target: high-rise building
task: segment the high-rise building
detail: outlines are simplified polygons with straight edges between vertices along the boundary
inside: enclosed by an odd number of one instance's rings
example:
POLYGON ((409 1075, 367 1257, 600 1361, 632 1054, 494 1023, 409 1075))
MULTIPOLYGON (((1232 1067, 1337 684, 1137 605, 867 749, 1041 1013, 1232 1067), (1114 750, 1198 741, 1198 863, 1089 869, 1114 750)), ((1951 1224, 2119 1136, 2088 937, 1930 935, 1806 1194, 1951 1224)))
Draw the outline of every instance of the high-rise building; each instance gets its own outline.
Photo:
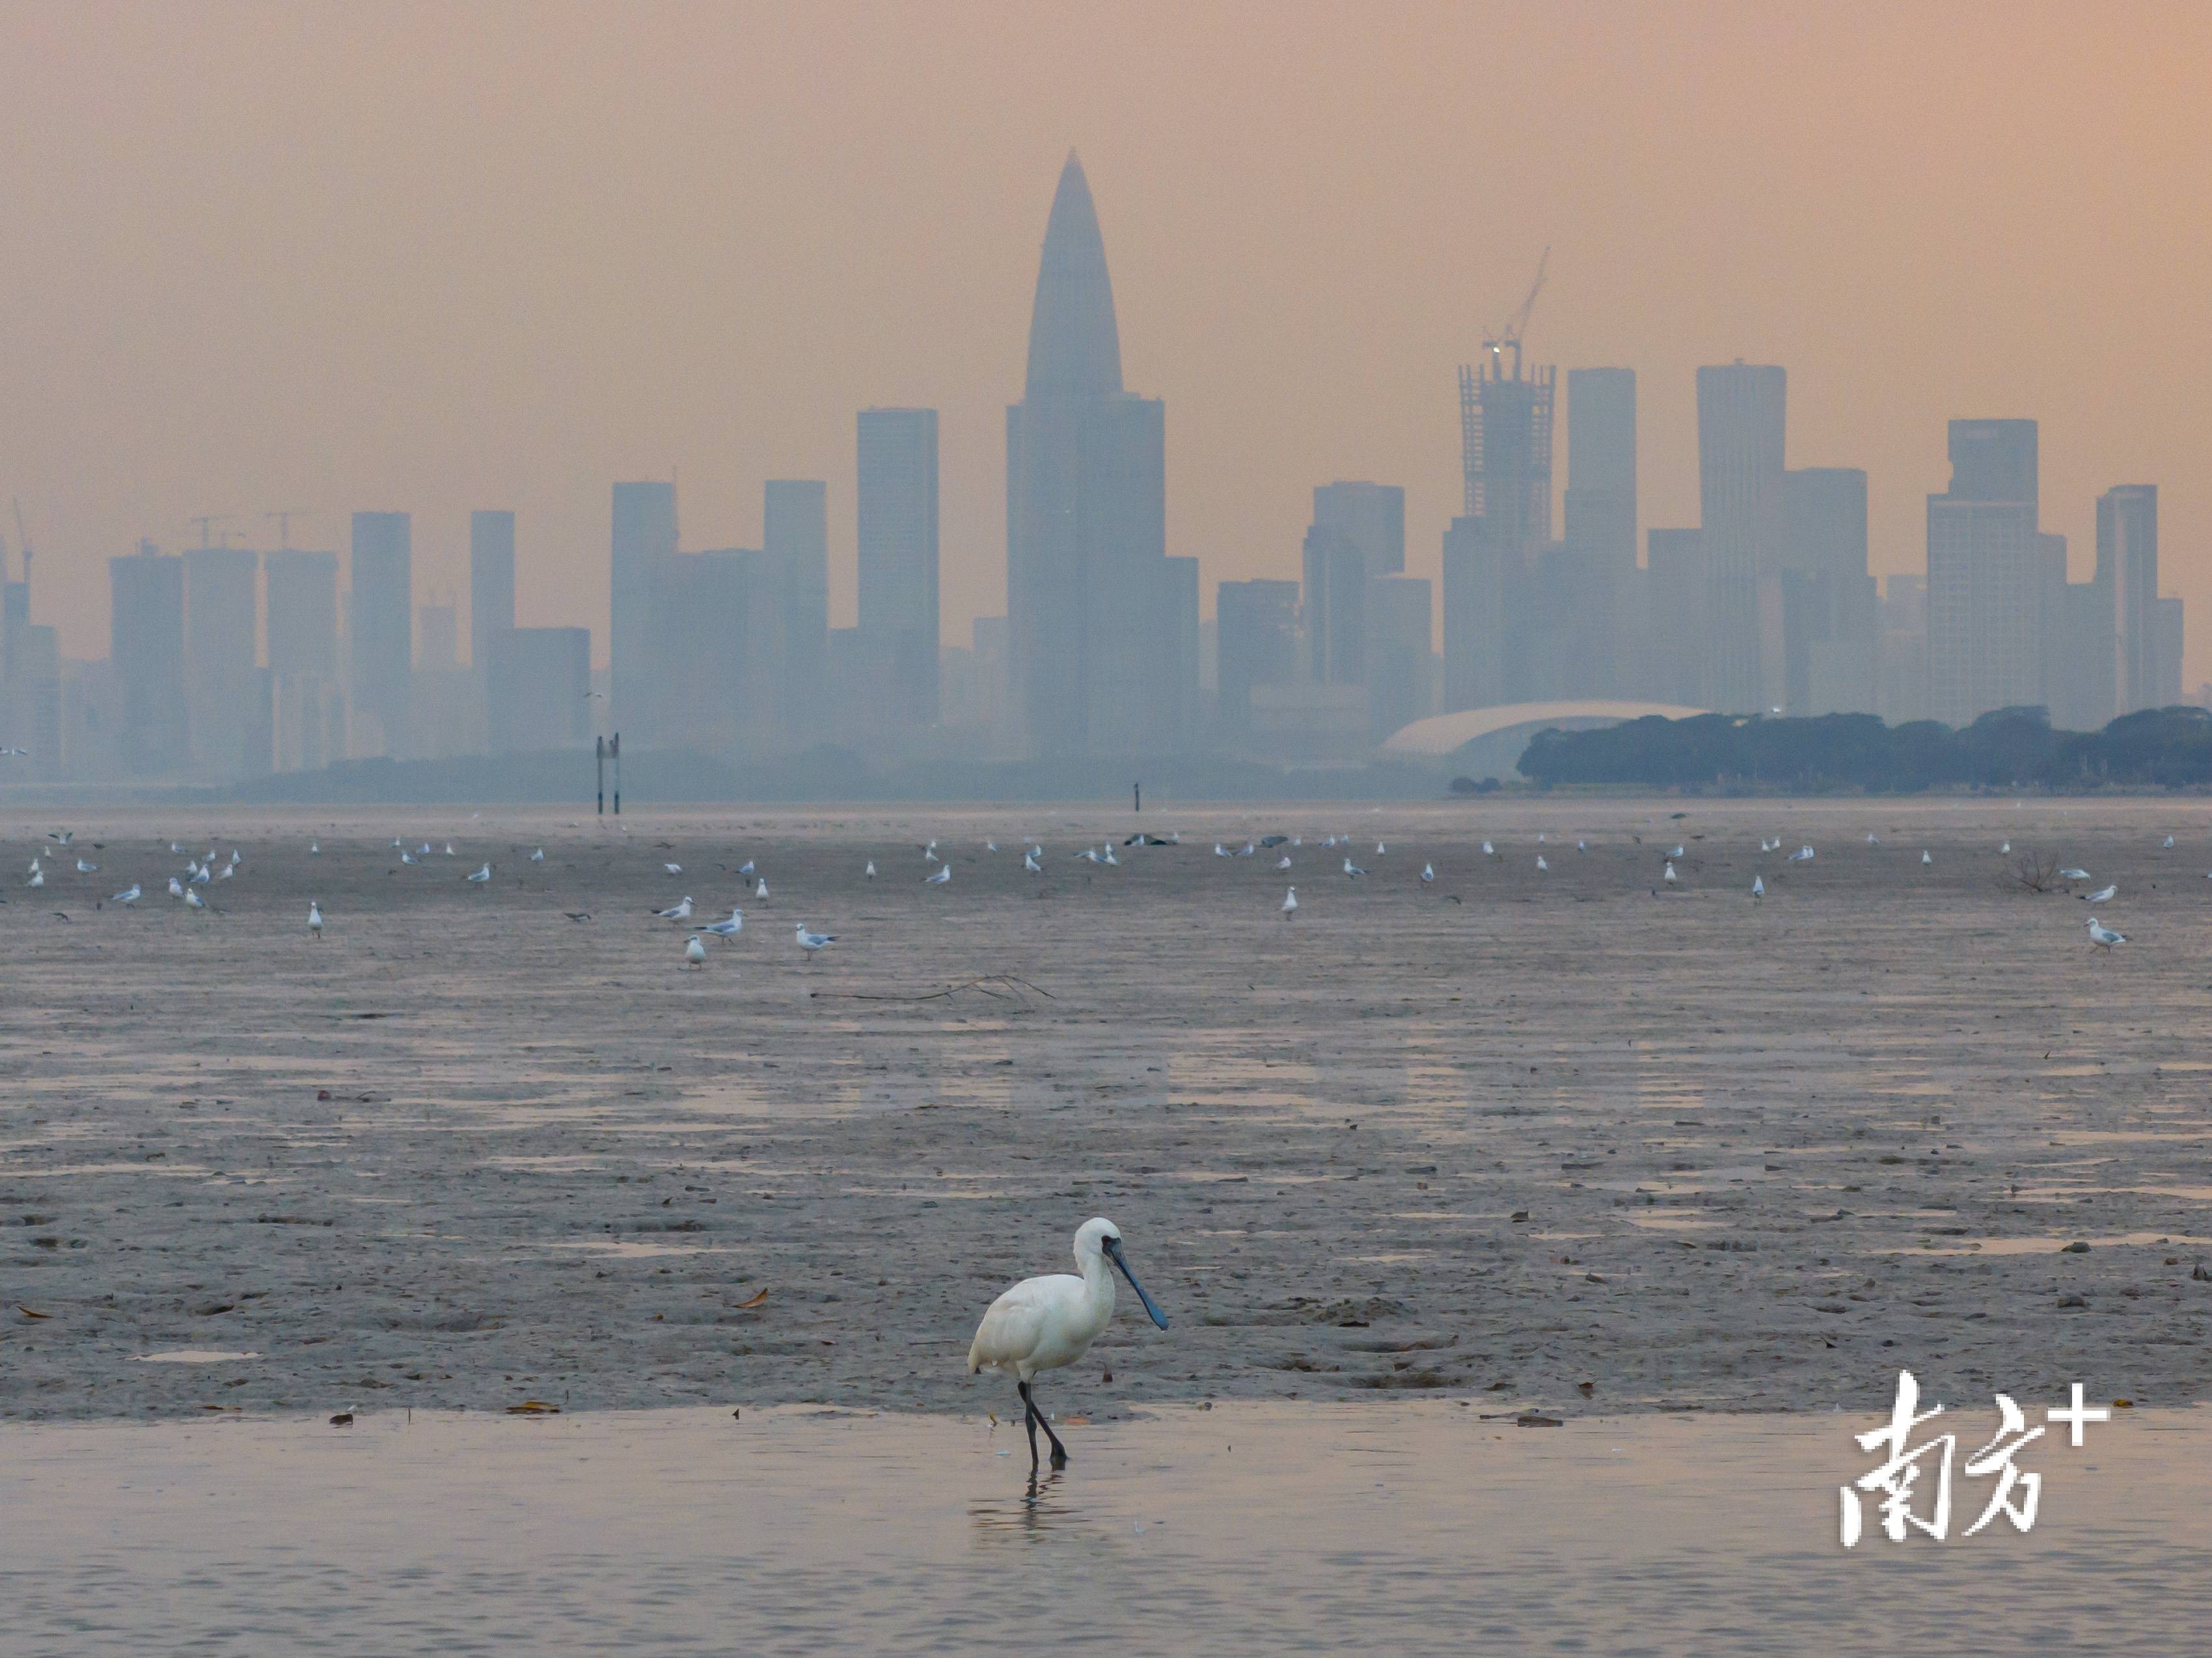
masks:
POLYGON ((2184 647, 2184 601, 2178 596, 2161 597, 2157 602, 2154 621, 2158 678, 2154 687, 2153 707, 2170 707, 2182 702, 2182 666, 2184 647))
POLYGON ((2046 704, 2043 654, 2050 559, 2038 525, 2034 422, 1956 421, 1951 423, 1952 489, 1928 498, 1926 581, 1929 707, 1929 717, 1957 727, 2001 708, 2046 704))
POLYGON ((587 697, 590 688, 590 630, 582 628, 507 629, 494 633, 486 641, 488 654, 483 665, 487 690, 489 743, 493 753, 522 752, 587 745, 592 738, 587 697))
POLYGON ((492 635, 515 626, 515 515, 509 510, 477 510, 471 513, 470 569, 471 668, 481 677, 489 659, 489 647, 492 635))
POLYGON ((350 630, 351 686, 356 750, 369 755, 404 756, 410 739, 413 616, 411 576, 411 519, 404 512, 363 512, 352 514, 350 630))
POLYGON ((1702 659, 1707 618, 1705 568, 1701 530, 1654 527, 1647 535, 1644 650, 1640 653, 1647 695, 1655 701, 1676 706, 1699 707, 1705 678, 1702 659))
POLYGON ((2096 582, 2109 598, 2115 640, 2112 708, 2116 715, 2159 705, 2158 687, 2164 682, 2159 657, 2158 594, 2158 496, 2155 484, 2117 485, 2098 498, 2096 582))
POLYGON ((938 412, 929 409, 870 409, 857 416, 858 634, 863 657, 882 675, 892 718, 927 725, 939 719, 939 525, 938 412))
POLYGON ((1433 712, 1431 677, 1432 625, 1431 585, 1425 579, 1399 575, 1379 578, 1370 584, 1365 608, 1365 652, 1370 739, 1378 744, 1405 726, 1433 712))
POLYGON ((186 621, 185 654, 188 720, 194 775, 212 781, 261 774, 270 766, 266 677, 258 667, 258 554, 247 549, 201 545, 183 553, 186 621))
POLYGON ((1375 580, 1404 573, 1404 490, 1399 486, 1341 481, 1315 489, 1313 519, 1304 543, 1304 620, 1310 677, 1323 684, 1357 685, 1366 683, 1367 588, 1375 580))
POLYGON ((1298 629, 1299 584, 1292 581, 1259 580, 1221 582, 1217 588, 1217 725, 1224 743, 1238 746, 1249 742, 1251 723, 1251 694, 1255 686, 1289 684, 1301 673, 1298 629))
POLYGON ((1863 470, 1807 467, 1784 473, 1782 543, 1778 558, 1784 610, 1785 709, 1792 715, 1874 712, 1878 625, 1875 586, 1869 573, 1867 478, 1863 470))
POLYGON ((1181 723, 1158 620, 1165 550, 1164 405, 1124 392, 1112 292, 1097 213, 1081 166, 1071 153, 1057 185, 1042 247, 1032 315, 1024 399, 1007 414, 1007 589, 1014 690, 1033 758, 1155 751, 1181 723))
POLYGON ((125 774, 144 778, 182 772, 189 757, 185 667, 185 601, 183 560, 160 554, 153 543, 142 540, 136 556, 111 559, 111 664, 120 689, 117 761, 125 774))
POLYGON ((769 480, 765 486, 763 548, 777 580, 777 615, 782 654, 780 708, 784 744, 801 748, 822 735, 826 714, 826 672, 829 632, 826 483, 813 480, 769 480))
POLYGON ((1445 704, 1453 710, 1528 700, 1545 671, 1550 642, 1531 622, 1543 602, 1538 564, 1552 550, 1552 459, 1556 370, 1544 366, 1524 372, 1517 340, 1494 348, 1478 365, 1460 369, 1464 512, 1447 530, 1442 555, 1445 704))
POLYGON ((1929 719, 1927 580, 1923 574, 1892 574, 1883 579, 1880 617, 1875 713, 1888 725, 1893 726, 1929 719))
POLYGON ((1617 367, 1568 370, 1568 478, 1564 497, 1565 543, 1571 550, 1592 556, 1615 572, 1633 569, 1637 562, 1637 410, 1635 371, 1617 367))
POLYGON ((657 680, 667 661, 654 641, 653 621, 656 590, 664 562, 675 556, 678 546, 677 501, 674 483, 649 481, 614 483, 612 490, 611 555, 610 717, 615 729, 627 732, 635 747, 651 746, 659 740, 654 727, 659 714, 657 680))
POLYGON ((273 699, 272 720, 275 764, 283 770, 315 769, 346 756, 346 701, 343 688, 338 628, 338 558, 336 552, 279 549, 264 556, 267 653, 273 699))
POLYGON ((1704 581, 1699 705, 1723 712, 1761 711, 1784 704, 1786 662, 1778 587, 1783 539, 1787 372, 1780 367, 1738 363, 1702 367, 1697 372, 1704 581))

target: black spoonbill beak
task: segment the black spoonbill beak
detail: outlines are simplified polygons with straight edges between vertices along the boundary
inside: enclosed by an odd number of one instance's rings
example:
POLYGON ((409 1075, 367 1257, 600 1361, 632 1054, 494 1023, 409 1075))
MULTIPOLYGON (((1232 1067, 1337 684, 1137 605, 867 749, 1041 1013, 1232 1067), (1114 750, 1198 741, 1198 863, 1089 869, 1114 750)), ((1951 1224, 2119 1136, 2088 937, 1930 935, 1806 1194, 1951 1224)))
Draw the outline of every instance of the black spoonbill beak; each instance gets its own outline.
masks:
POLYGON ((1119 1238, 1109 1237, 1103 1241, 1103 1248, 1109 1257, 1138 1294, 1152 1321, 1162 1330, 1168 1328, 1168 1319, 1136 1278, 1127 1264, 1119 1238))

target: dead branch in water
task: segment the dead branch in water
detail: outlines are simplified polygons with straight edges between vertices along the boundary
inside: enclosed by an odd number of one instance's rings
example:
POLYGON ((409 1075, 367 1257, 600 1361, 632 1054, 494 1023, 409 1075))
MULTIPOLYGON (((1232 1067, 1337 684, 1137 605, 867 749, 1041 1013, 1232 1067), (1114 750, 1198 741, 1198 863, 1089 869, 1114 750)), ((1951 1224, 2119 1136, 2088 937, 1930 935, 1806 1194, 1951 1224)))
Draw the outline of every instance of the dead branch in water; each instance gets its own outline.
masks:
POLYGON ((819 990, 810 993, 813 998, 912 1003, 946 999, 970 989, 994 999, 1022 1001, 1024 991, 1053 1000, 1057 997, 1025 980, 1012 975, 994 974, 982 975, 925 993, 899 994, 839 992, 819 990))

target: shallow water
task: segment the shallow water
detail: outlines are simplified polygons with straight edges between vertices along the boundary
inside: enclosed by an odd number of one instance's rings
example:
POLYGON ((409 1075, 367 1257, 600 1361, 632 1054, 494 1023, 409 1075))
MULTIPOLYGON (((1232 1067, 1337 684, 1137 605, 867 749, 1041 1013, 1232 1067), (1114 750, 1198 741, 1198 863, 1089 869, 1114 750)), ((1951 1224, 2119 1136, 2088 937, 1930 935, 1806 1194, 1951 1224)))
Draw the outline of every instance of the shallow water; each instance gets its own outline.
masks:
MULTIPOLYGON (((1585 1418, 1538 1429, 1443 1402, 1411 1406, 1226 1406, 1066 1427, 1074 1464, 1031 1492, 1019 1429, 984 1421, 791 1409, 595 1413, 530 1418, 391 1412, 339 1430, 302 1418, 226 1418, 173 1424, 16 1427, 0 1432, 2 1650, 11 1655, 171 1653, 969 1652, 1005 1646, 1187 1654, 1362 1651, 1663 1654, 2185 1651, 2212 1603, 2212 1532, 2196 1474, 2212 1444, 2212 1412, 2118 1412, 2076 1451, 2057 1429, 2020 1458, 2045 1478, 2036 1528, 1959 1537, 1987 1497, 1987 1482, 1959 1480, 1951 1540, 1838 1544, 1835 1488, 1871 1466, 1849 1436, 1875 1424, 1834 1416, 1585 1418)), ((1957 1409, 1962 1455, 1995 1419, 1985 1400, 1957 1409)))

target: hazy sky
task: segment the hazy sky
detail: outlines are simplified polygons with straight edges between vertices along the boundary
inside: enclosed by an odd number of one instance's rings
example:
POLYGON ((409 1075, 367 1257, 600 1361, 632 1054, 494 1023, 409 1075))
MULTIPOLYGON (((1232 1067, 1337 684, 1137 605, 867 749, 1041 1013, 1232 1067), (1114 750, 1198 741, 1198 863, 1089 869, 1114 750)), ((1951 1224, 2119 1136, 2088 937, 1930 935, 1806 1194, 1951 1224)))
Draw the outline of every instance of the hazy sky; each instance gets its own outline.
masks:
POLYGON ((833 621, 852 620, 854 412, 872 403, 941 409, 945 638, 1004 605, 1004 404, 1018 396, 1038 246, 1063 155, 1079 149, 1097 200, 1115 283, 1127 385, 1167 400, 1170 551, 1199 556, 1206 583, 1294 575, 1314 483, 1362 477, 1405 484, 1411 573, 1436 575, 1440 532, 1459 501, 1455 367, 1517 302, 1547 243, 1553 273, 1528 336, 1534 360, 1638 370, 1643 525, 1696 522, 1694 367, 1741 357, 1790 369, 1790 463, 1868 468, 1877 572, 1923 568, 1925 493, 1945 486, 1944 421, 1960 415, 2039 419, 2045 519, 2088 573, 2096 493, 2118 481, 2160 484, 2164 583, 2191 603, 2190 684, 2212 671, 2212 5, 1841 4, 1073 4, 927 0, 882 5, 136 3, 1 4, 0 494, 19 496, 40 553, 35 607, 76 656, 106 653, 106 559, 144 535, 181 547, 204 512, 241 543, 271 544, 265 511, 298 508, 294 544, 343 547, 352 509, 413 511, 417 604, 465 592, 467 511, 517 510, 520 621, 591 624, 604 659, 610 482, 677 473, 685 546, 757 545, 764 477, 830 480, 833 621))

